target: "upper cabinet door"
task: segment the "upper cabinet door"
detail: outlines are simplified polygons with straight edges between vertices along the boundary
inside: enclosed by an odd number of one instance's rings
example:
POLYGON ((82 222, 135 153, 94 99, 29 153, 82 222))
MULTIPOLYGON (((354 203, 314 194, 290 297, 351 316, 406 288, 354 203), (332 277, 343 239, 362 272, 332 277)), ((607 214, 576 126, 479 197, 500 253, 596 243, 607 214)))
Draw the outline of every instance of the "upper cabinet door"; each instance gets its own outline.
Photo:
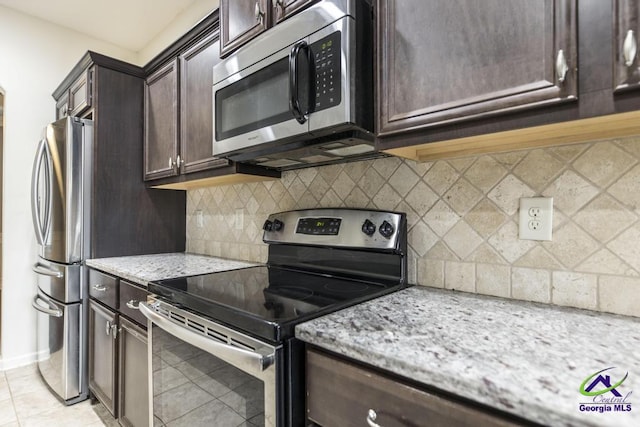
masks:
POLYGON ((92 105, 92 87, 93 67, 90 67, 70 86, 68 98, 68 111, 70 116, 79 116, 92 105))
POLYGON ((178 149, 178 64, 177 59, 164 66, 147 78, 145 85, 145 113, 144 136, 145 180, 177 175, 178 149))
POLYGON ((228 165, 228 160, 213 158, 213 98, 212 94, 213 74, 213 66, 220 61, 219 54, 218 34, 216 33, 195 45, 180 55, 181 81, 180 104, 180 123, 181 135, 180 140, 181 172, 186 173, 228 165))
POLYGON ((382 135, 470 119, 532 106, 577 98, 576 11, 576 0, 401 0, 378 0, 378 132, 382 135))
POLYGON ((615 33, 614 42, 614 69, 615 77, 614 88, 616 91, 640 87, 640 60, 638 57, 638 44, 640 41, 640 0, 615 0, 614 23, 614 29, 615 33))
POLYGON ((278 23, 300 10, 306 7, 314 2, 316 0, 273 0, 273 6, 275 23, 278 23))
POLYGON ((258 34, 266 30, 271 24, 271 0, 220 0, 220 29, 221 45, 220 52, 221 56, 225 56, 258 34))

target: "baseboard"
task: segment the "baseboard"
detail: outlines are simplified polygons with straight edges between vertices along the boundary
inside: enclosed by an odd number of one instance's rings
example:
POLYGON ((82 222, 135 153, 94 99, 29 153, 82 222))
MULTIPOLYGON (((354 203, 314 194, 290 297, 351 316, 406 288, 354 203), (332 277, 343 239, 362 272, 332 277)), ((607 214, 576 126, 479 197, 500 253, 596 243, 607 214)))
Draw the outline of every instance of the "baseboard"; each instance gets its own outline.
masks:
POLYGON ((49 352, 45 350, 40 352, 35 352, 28 354, 15 357, 8 359, 0 356, 0 371, 4 371, 25 366, 32 364, 40 360, 48 359, 49 355, 49 352))

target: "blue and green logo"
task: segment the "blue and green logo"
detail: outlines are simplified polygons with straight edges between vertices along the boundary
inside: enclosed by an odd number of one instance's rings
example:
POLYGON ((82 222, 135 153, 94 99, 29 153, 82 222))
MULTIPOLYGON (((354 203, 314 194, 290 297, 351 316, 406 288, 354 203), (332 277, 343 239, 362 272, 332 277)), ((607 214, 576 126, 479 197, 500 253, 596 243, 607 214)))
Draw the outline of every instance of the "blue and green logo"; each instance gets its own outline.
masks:
POLYGON ((628 378, 628 371, 623 375, 617 375, 613 381, 610 372, 616 367, 609 367, 596 372, 590 375, 580 384, 579 391, 581 395, 592 398, 590 402, 580 403, 579 408, 581 412, 597 412, 601 413, 608 412, 629 412, 632 408, 630 401, 631 391, 627 391, 625 396, 618 390, 628 378))

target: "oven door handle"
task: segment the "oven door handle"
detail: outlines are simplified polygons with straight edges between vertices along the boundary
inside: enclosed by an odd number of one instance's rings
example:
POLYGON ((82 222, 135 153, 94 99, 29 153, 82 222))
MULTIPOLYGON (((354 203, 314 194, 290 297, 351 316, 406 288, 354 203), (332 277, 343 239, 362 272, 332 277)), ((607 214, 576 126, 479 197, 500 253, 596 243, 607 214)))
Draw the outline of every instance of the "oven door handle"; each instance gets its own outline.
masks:
POLYGON ((138 306, 139 310, 146 318, 159 327, 175 337, 199 348, 246 372, 254 377, 261 378, 265 370, 275 362, 275 353, 269 349, 265 348, 256 349, 255 352, 219 342, 212 338, 208 338, 177 324, 156 313, 154 309, 150 307, 148 303, 140 302, 138 306))

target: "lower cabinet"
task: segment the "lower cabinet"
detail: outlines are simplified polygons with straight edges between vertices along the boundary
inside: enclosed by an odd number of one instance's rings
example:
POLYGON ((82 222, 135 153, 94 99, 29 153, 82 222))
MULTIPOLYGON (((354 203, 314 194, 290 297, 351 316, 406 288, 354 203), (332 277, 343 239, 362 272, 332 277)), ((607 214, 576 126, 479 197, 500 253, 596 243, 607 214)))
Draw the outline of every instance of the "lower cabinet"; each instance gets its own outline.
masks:
POLYGON ((119 421, 122 426, 149 426, 149 406, 148 379, 147 334, 145 330, 121 316, 120 321, 119 348, 119 421))
POLYGON ((417 426, 444 427, 466 426, 470 427, 509 426, 522 425, 517 422, 491 414, 475 407, 430 393, 398 381, 391 377, 339 358, 309 348, 306 354, 307 410, 308 426, 340 427, 372 426, 397 427, 417 426))
POLYGON ((113 311, 100 305, 96 301, 90 300, 89 309, 89 387, 91 391, 103 404, 112 415, 117 416, 116 398, 117 350, 117 314, 113 311))
POLYGON ((137 310, 137 304, 146 299, 146 290, 138 286, 108 275, 91 270, 89 275, 95 280, 100 278, 101 283, 111 283, 109 288, 115 294, 113 299, 98 299, 92 294, 89 306, 89 388, 94 397, 99 400, 121 425, 127 427, 149 426, 148 358, 147 351, 147 332, 137 310))

